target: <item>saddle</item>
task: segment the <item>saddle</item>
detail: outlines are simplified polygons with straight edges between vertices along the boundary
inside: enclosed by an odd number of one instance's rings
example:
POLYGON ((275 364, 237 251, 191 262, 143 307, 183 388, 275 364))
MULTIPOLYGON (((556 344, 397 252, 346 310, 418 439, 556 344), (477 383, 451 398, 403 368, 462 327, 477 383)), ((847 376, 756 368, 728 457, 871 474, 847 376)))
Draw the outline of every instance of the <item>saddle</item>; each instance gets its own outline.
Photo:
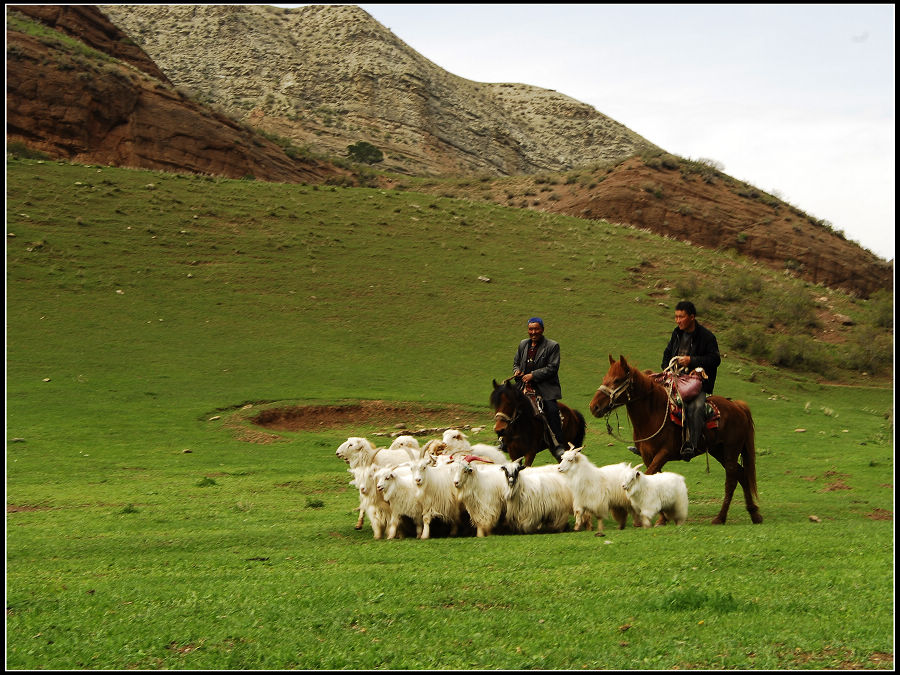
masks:
POLYGON ((522 391, 531 405, 535 417, 543 417, 543 399, 534 389, 530 384, 522 384, 522 391))
MULTIPOLYGON (((545 439, 552 448, 555 442, 553 433, 551 429, 543 408, 543 399, 528 382, 522 385, 522 391, 531 405, 534 417, 541 419, 543 423, 545 439)), ((561 410, 559 414, 561 425, 564 420, 561 410)))
MULTIPOLYGON (((663 385, 669 394, 668 399, 670 419, 679 426, 683 426, 683 406, 698 396, 702 390, 703 380, 708 378, 704 370, 698 367, 692 371, 685 373, 677 373, 672 370, 667 369, 660 373, 654 373, 649 376, 663 385)), ((720 415, 718 408, 707 399, 706 404, 706 427, 710 429, 718 428, 718 422, 720 415)))

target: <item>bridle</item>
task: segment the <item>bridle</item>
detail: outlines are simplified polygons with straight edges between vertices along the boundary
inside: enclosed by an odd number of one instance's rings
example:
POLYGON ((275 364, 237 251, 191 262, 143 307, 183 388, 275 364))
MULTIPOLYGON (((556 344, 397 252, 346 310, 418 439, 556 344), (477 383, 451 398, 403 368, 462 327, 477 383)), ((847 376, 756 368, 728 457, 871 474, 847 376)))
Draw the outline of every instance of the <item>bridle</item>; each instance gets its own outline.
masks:
POLYGON ((497 412, 494 417, 495 420, 501 420, 506 422, 508 426, 515 422, 519 416, 518 408, 513 415, 514 416, 510 416, 502 412, 497 412))
MULTIPOLYGON (((521 411, 521 406, 517 404, 517 402, 513 401, 513 413, 511 416, 503 412, 499 411, 495 413, 494 418, 497 421, 501 421, 506 422, 506 427, 503 434, 498 433, 501 439, 501 447, 502 445, 503 435, 505 435, 505 431, 510 429, 517 420, 519 419, 521 411)), ((507 383, 513 378, 509 378, 503 382, 507 383)))
POLYGON ((612 389, 606 385, 601 384, 597 391, 606 394, 610 401, 607 415, 620 406, 626 404, 632 400, 631 389, 633 382, 631 371, 629 369, 629 373, 624 382, 614 389, 612 389), (627 395, 624 401, 618 402, 615 400, 623 394, 627 395))
POLYGON ((628 375, 621 385, 613 389, 602 383, 597 391, 602 392, 608 396, 610 402, 609 409, 604 416, 607 428, 607 433, 621 441, 627 443, 631 442, 636 443, 644 442, 650 440, 659 434, 663 429, 668 419, 668 406, 665 407, 662 422, 659 428, 651 435, 642 439, 633 439, 629 441, 618 436, 613 430, 609 420, 609 415, 618 408, 634 400, 632 389, 633 382, 632 371, 629 370, 628 375), (624 400, 616 400, 623 397, 624 395, 624 400))

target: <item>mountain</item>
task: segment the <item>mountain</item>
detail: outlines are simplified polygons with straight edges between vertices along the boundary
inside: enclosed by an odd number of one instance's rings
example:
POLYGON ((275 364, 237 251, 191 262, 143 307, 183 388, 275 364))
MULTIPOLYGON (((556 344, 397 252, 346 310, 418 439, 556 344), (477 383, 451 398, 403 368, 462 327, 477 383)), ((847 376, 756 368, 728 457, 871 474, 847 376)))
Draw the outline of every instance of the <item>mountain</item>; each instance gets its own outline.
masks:
POLYGON ((481 172, 498 175, 565 169, 591 162, 619 159, 656 147, 632 131, 585 104, 558 93, 529 85, 477 83, 451 74, 417 53, 362 9, 352 5, 309 5, 290 10, 261 5, 100 5, 101 10, 144 49, 172 81, 193 91, 199 100, 219 107, 235 118, 283 136, 318 153, 344 155, 348 145, 363 140, 382 149, 387 158, 379 168, 414 175, 439 175, 481 172))
POLYGON ((481 84, 452 75, 421 56, 358 7, 334 5, 282 9, 259 5, 154 5, 54 6, 7 6, 7 142, 71 161, 199 173, 279 182, 369 184, 425 191, 626 224, 707 247, 733 249, 787 273, 864 297, 893 285, 893 266, 803 211, 709 166, 673 156, 590 107, 556 92, 521 84, 481 84), (346 167, 347 146, 362 139, 385 151, 380 174, 346 167))

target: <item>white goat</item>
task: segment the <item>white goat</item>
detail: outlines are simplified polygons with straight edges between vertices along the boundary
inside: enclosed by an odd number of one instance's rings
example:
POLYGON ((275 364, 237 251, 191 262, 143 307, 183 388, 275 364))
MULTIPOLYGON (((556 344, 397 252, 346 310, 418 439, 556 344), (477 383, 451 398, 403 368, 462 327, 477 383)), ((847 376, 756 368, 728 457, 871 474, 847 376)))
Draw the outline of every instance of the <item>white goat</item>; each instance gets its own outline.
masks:
POLYGON ((360 495, 360 516, 364 513, 368 516, 373 532, 374 539, 382 539, 390 518, 390 505, 384 500, 383 496, 376 488, 376 481, 375 476, 378 466, 372 465, 363 467, 356 467, 348 470, 354 477, 350 484, 358 488, 360 495))
MULTIPOLYGON (((416 454, 404 444, 396 448, 378 448, 370 441, 363 437, 350 437, 338 447, 335 454, 339 458, 347 462, 351 469, 358 467, 363 467, 373 464, 380 466, 393 466, 417 458, 416 454)), ((359 515, 354 529, 362 529, 365 515, 365 505, 361 494, 359 509, 359 515)))
POLYGON ((506 498, 509 490, 505 474, 497 464, 476 462, 458 458, 451 466, 451 474, 458 498, 476 529, 476 536, 481 537, 489 536, 504 517, 506 509, 506 498))
POLYGON ((375 475, 376 488, 390 507, 386 535, 387 540, 397 538, 398 530, 404 517, 410 518, 415 525, 417 538, 421 536, 423 527, 422 510, 417 494, 418 490, 412 476, 411 465, 407 463, 394 467, 385 467, 376 470, 375 475))
POLYGON ((459 525, 465 523, 465 512, 457 497, 450 471, 452 459, 439 457, 428 453, 426 456, 412 463, 412 476, 418 488, 418 497, 422 510, 423 529, 421 539, 430 539, 431 523, 434 519, 440 519, 450 526, 450 536, 456 536, 459 525))
POLYGON ((573 497, 567 481, 557 469, 556 465, 548 465, 536 467, 524 467, 521 459, 504 464, 501 468, 505 475, 510 489, 507 498, 506 522, 510 529, 524 533, 547 531, 559 532, 567 528, 569 516, 573 514, 573 497))
POLYGON ((659 524, 664 524, 668 520, 673 520, 677 526, 685 522, 688 511, 688 495, 684 477, 680 474, 669 472, 648 475, 634 468, 623 484, 624 489, 630 500, 633 508, 639 515, 643 527, 650 527, 652 519, 660 514, 664 517, 659 524))
POLYGON ((406 449, 410 451, 418 458, 421 456, 421 450, 419 442, 414 436, 408 435, 401 435, 396 437, 389 447, 388 450, 406 449))
POLYGON ((620 529, 624 529, 630 511, 637 520, 637 514, 633 512, 630 501, 622 485, 630 476, 632 466, 626 462, 598 467, 589 460, 582 452, 582 448, 571 448, 563 453, 560 463, 556 467, 567 480, 573 496, 573 508, 575 516, 575 530, 591 529, 591 516, 596 517, 598 522, 596 536, 604 536, 604 521, 611 512, 620 529))
POLYGON ((460 430, 454 429, 446 429, 443 434, 442 441, 446 448, 443 453, 458 457, 468 455, 472 455, 484 458, 498 464, 502 464, 508 461, 507 455, 501 451, 498 447, 482 443, 470 444, 467 437, 460 430))
POLYGON ((417 453, 405 445, 388 448, 378 448, 368 439, 361 437, 351 437, 336 449, 336 455, 348 463, 352 467, 361 465, 376 464, 382 466, 392 466, 418 458, 417 453))

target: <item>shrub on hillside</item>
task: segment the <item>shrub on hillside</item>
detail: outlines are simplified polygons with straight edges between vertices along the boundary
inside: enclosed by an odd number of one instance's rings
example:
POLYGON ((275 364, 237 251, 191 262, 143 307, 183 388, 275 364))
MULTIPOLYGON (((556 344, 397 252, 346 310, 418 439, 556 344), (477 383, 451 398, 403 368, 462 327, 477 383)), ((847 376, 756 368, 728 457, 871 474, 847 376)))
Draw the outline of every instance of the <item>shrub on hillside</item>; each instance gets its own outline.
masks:
POLYGON ((887 372, 893 369, 893 341, 891 335, 883 333, 872 327, 863 327, 856 334, 854 342, 848 346, 846 366, 861 372, 876 374, 887 372))
POLYGON ((769 346, 770 338, 767 336, 763 327, 759 325, 751 325, 747 326, 740 326, 732 330, 728 335, 728 343, 737 351, 754 358, 768 358, 769 354, 769 346))
POLYGON ((374 164, 383 161, 384 157, 382 151, 372 144, 365 141, 360 141, 347 147, 348 155, 355 161, 367 164, 374 164))
POLYGON ((816 311, 816 306, 812 297, 806 293, 799 293, 790 289, 772 291, 768 298, 763 304, 770 308, 770 317, 772 321, 791 327, 812 328, 820 326, 816 311))
POLYGON ((781 367, 799 369, 827 375, 827 357, 821 345, 809 337, 801 335, 779 335, 772 340, 770 359, 773 365, 781 367))
POLYGON ((894 318, 893 293, 886 289, 881 289, 872 294, 869 301, 872 324, 878 328, 892 329, 894 318))

